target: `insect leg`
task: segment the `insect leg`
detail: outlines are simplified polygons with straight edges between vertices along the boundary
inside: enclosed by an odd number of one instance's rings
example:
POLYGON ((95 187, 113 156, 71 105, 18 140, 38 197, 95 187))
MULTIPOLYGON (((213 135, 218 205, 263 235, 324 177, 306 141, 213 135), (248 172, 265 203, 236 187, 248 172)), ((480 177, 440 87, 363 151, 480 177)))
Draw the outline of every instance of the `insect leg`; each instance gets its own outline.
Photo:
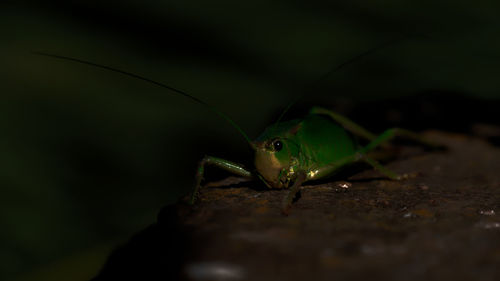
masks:
POLYGON ((364 162, 368 164, 381 173, 387 177, 393 180, 400 180, 401 178, 402 177, 398 175, 392 171, 388 169, 382 165, 377 161, 364 155, 360 155, 359 158, 364 162))
POLYGON ((352 155, 318 168, 309 172, 308 180, 315 180, 324 178, 332 175, 338 171, 342 168, 348 165, 358 162, 364 162, 368 164, 387 177, 396 180, 401 179, 398 175, 385 167, 375 160, 366 156, 365 154, 361 153, 357 153, 352 155))
MULTIPOLYGON (((387 130, 377 137, 376 137, 366 146, 361 149, 355 154, 315 169, 308 172, 308 180, 314 180, 323 178, 333 174, 343 167, 353 163, 362 161, 368 164, 384 175, 391 179, 397 180, 401 178, 400 176, 388 169, 375 160, 367 156, 366 153, 387 142, 397 136, 404 137, 413 140, 426 146, 435 149, 442 148, 442 147, 427 140, 415 133, 410 131, 398 128, 394 128, 387 130)), ((315 112, 321 113, 322 108, 316 108, 315 112)))
POLYGON ((406 138, 412 140, 425 146, 434 149, 440 149, 444 147, 427 140, 416 133, 408 130, 397 128, 393 128, 385 131, 366 146, 358 151, 358 159, 370 165, 384 175, 391 179, 398 180, 402 178, 396 174, 383 166, 377 161, 365 155, 368 152, 398 136, 406 138))
POLYGON ((223 159, 210 156, 205 156, 200 162, 196 174, 196 180, 195 187, 191 195, 190 202, 192 204, 194 204, 199 191, 204 174, 205 165, 212 165, 232 173, 241 176, 251 178, 252 174, 249 170, 245 169, 243 165, 223 159))
POLYGON ((366 146, 360 150, 361 153, 365 153, 370 151, 374 149, 380 145, 387 142, 395 137, 403 137, 407 139, 412 140, 420 144, 432 149, 441 149, 444 147, 427 140, 416 133, 411 131, 399 128, 393 128, 385 131, 383 133, 373 140, 366 146))
POLYGON ((342 126, 345 129, 355 135, 366 139, 370 141, 374 140, 377 136, 346 117, 342 115, 327 109, 319 107, 313 107, 309 113, 316 114, 322 114, 327 115, 342 126))
POLYGON ((355 135, 366 139, 372 142, 366 147, 365 152, 370 150, 384 143, 397 136, 406 138, 412 140, 425 146, 432 149, 443 149, 444 147, 427 140, 416 133, 408 130, 399 128, 395 128, 389 129, 385 131, 380 135, 378 137, 369 131, 354 122, 346 117, 330 110, 319 107, 313 107, 310 112, 314 114, 324 114, 329 116, 341 125, 348 131, 355 135))
POLYGON ((288 215, 292 204, 293 200, 298 192, 302 184, 306 179, 306 174, 303 172, 299 172, 296 179, 294 183, 290 188, 286 196, 283 201, 282 210, 283 215, 288 215))

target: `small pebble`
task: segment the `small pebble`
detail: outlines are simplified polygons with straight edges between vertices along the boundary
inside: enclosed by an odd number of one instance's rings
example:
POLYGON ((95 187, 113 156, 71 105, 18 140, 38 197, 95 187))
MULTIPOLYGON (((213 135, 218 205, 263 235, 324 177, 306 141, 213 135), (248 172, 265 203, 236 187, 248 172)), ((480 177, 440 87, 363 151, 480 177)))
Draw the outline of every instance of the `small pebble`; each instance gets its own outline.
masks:
POLYGON ((478 227, 486 229, 496 229, 500 228, 500 223, 498 222, 482 222, 477 224, 478 227))
POLYGON ((409 212, 405 214, 402 216, 405 218, 411 218, 415 216, 413 213, 409 212))
POLYGON ((348 189, 348 188, 352 187, 352 184, 348 182, 339 182, 338 184, 337 182, 337 187, 344 189, 348 189))
POLYGON ((479 214, 487 216, 491 216, 495 215, 495 211, 493 210, 481 210, 480 209, 479 214))
POLYGON ((419 187, 421 190, 428 190, 429 188, 430 187, 424 184, 420 184, 419 187))

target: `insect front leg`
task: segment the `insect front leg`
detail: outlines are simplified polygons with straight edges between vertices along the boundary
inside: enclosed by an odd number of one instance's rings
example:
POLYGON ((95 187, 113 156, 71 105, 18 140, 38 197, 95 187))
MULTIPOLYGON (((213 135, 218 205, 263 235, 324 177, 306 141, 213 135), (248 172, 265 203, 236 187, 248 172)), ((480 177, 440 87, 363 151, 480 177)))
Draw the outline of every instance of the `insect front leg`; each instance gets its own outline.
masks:
POLYGON ((195 187, 191 195, 190 204, 194 204, 195 201, 200 189, 202 180, 204 175, 205 165, 211 165, 222 169, 237 175, 249 178, 251 178, 252 174, 249 170, 245 169, 243 165, 223 159, 210 156, 205 156, 199 163, 196 174, 195 183, 195 187))
POLYGON ((297 177, 294 183, 293 183, 283 201, 282 210, 283 215, 288 215, 290 210, 291 205, 302 184, 306 179, 307 178, 306 173, 299 171, 297 177))

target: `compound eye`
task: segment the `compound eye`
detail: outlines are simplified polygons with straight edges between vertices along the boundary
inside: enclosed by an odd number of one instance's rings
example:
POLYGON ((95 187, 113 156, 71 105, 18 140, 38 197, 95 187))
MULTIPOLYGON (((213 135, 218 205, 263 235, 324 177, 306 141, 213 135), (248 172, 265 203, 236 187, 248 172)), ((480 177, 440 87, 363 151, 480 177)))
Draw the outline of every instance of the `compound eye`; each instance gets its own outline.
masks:
POLYGON ((273 147, 276 152, 277 152, 281 151, 283 147, 283 143, 279 140, 277 140, 273 142, 273 147))

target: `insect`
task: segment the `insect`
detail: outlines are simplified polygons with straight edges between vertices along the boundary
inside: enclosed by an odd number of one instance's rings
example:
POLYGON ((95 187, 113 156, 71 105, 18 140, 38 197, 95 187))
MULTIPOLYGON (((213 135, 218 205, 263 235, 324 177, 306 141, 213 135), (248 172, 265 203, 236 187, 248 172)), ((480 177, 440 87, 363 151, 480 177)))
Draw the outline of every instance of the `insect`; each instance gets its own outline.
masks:
POLYGON ((254 163, 255 170, 250 170, 239 164, 223 159, 207 156, 202 159, 197 170, 195 189, 191 197, 191 203, 195 202, 203 178, 205 165, 212 165, 243 177, 260 178, 269 188, 290 189, 282 202, 282 213, 288 214, 293 200, 302 184, 308 181, 322 179, 333 175, 345 167, 358 162, 363 162, 371 166, 388 178, 395 180, 402 179, 399 175, 384 167, 377 161, 366 154, 395 137, 400 136, 411 139, 431 148, 439 148, 436 144, 430 142, 413 132, 398 128, 389 129, 377 136, 342 115, 320 107, 315 107, 303 118, 277 123, 267 128, 256 140, 249 143, 255 154, 254 163), (365 139, 369 142, 366 146, 359 146, 352 135, 365 139))
POLYGON ((184 96, 206 106, 226 120, 245 138, 254 153, 254 167, 249 169, 240 164, 227 160, 211 156, 205 156, 200 162, 197 169, 195 179, 195 186, 189 200, 192 205, 196 202, 205 172, 205 166, 211 165, 243 177, 259 179, 270 188, 289 189, 282 202, 282 213, 288 214, 293 201, 302 184, 308 181, 323 179, 337 173, 342 169, 357 162, 363 162, 371 166, 389 179, 397 180, 402 178, 382 165, 367 154, 397 136, 406 137, 433 149, 439 146, 426 140, 417 134, 407 130, 396 128, 389 129, 377 136, 344 116, 324 108, 315 107, 304 118, 275 123, 267 128, 258 138, 252 141, 242 129, 230 118, 222 112, 199 99, 182 91, 156 81, 129 72, 74 58, 44 53, 35 53, 40 55, 77 62, 116 72, 157 85, 184 96), (369 143, 361 147, 356 140, 358 137, 365 140, 369 143))

